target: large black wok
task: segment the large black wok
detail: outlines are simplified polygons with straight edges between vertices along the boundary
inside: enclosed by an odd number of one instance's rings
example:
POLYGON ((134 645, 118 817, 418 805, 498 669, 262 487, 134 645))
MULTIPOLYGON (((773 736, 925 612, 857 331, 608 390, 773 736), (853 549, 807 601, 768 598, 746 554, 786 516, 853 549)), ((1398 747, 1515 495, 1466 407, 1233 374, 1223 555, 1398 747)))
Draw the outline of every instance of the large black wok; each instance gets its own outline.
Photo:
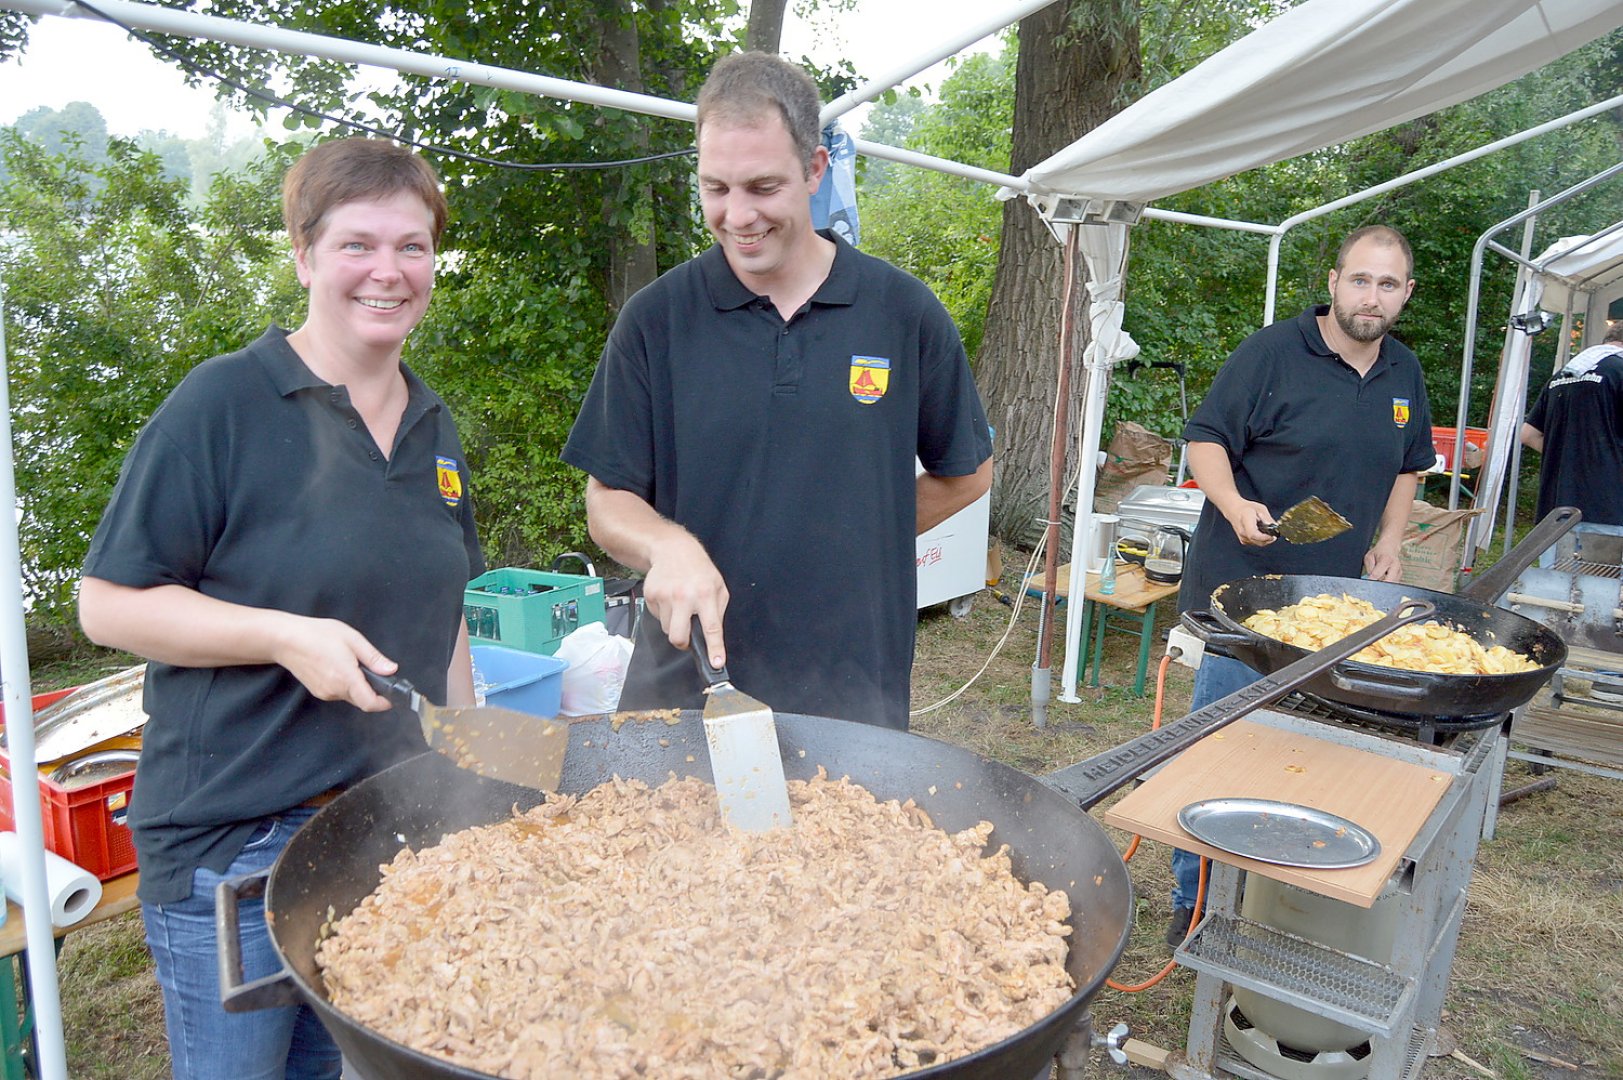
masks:
MULTIPOLYGON (((1132 894, 1125 866, 1107 834, 1084 809, 1217 728, 1284 696, 1309 677, 1404 622, 1426 617, 1431 607, 1420 603, 1217 703, 1048 777, 1048 783, 950 744, 874 726, 809 716, 777 715, 776 723, 786 777, 808 779, 821 767, 864 786, 881 799, 914 799, 948 832, 986 821, 994 825, 990 846, 1008 845, 1015 875, 1066 891, 1072 904, 1069 970, 1077 989, 1062 1007, 1013 1037, 970 1056, 908 1074, 932 1080, 1017 1080, 1035 1075, 1051 1062, 1124 949, 1131 924, 1132 894)), ((486 1076, 413 1051, 350 1019, 328 1002, 314 955, 325 924, 352 911, 380 882, 379 868, 403 848, 431 845, 450 832, 507 818, 515 805, 529 808, 544 797, 541 792, 479 777, 430 751, 371 777, 327 805, 298 832, 270 870, 221 884, 217 898, 222 1000, 228 1012, 307 1002, 315 1009, 349 1060, 370 1080, 486 1076), (237 898, 261 894, 282 973, 243 985, 237 924, 237 898)), ((711 779, 701 713, 689 709, 673 723, 645 718, 616 724, 608 717, 573 721, 560 790, 581 793, 616 775, 660 783, 671 773, 711 779)))
POLYGON ((1455 727, 1472 726, 1473 721, 1490 723, 1531 699, 1565 661, 1568 649, 1562 639, 1540 623, 1492 605, 1524 569, 1580 519, 1578 510, 1566 506, 1554 510, 1502 559, 1454 595, 1396 583, 1317 575, 1263 575, 1226 583, 1212 592, 1210 611, 1187 611, 1183 622, 1208 644, 1265 673, 1273 672, 1310 654, 1301 648, 1267 637, 1241 624, 1260 610, 1276 610, 1312 596, 1345 594, 1365 599, 1381 610, 1390 610, 1406 597, 1422 598, 1436 606, 1436 619, 1473 637, 1485 646, 1501 645, 1528 656, 1537 666, 1534 670, 1500 675, 1452 675, 1398 669, 1348 660, 1306 683, 1304 690, 1328 701, 1398 717, 1451 721, 1455 727))

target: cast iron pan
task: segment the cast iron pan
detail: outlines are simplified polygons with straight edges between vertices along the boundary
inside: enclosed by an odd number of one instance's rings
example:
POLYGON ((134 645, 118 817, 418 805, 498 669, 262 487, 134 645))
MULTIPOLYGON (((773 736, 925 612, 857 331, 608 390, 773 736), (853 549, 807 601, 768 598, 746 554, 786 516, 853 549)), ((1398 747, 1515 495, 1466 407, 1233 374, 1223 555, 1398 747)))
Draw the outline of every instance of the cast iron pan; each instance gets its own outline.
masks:
POLYGON ((1243 627, 1244 620, 1262 609, 1276 610, 1317 594, 1349 594, 1389 611, 1404 598, 1422 598, 1435 605, 1437 619, 1487 645, 1502 645, 1526 655, 1538 666, 1533 670, 1503 675, 1452 675, 1404 670, 1346 660, 1306 684, 1305 691, 1330 702, 1416 720, 1445 720, 1455 729, 1492 725, 1506 712, 1528 702, 1566 660, 1567 646, 1558 636, 1538 622, 1491 605, 1540 554, 1575 525, 1581 516, 1575 508, 1563 507, 1552 511, 1505 557, 1455 595, 1396 583, 1317 575, 1264 575, 1227 583, 1214 590, 1210 610, 1185 612, 1183 623, 1210 645, 1267 674, 1310 654, 1304 650, 1243 627))

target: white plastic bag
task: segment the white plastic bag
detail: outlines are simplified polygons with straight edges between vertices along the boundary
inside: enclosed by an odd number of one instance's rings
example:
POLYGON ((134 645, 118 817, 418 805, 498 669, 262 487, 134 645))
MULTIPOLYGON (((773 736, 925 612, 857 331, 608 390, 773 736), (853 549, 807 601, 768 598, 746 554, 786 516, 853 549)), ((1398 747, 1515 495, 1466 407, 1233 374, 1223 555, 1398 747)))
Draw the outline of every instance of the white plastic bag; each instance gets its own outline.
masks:
POLYGON ((569 663, 562 676, 560 712, 568 716, 594 715, 615 710, 621 693, 633 646, 629 639, 609 633, 603 622, 594 622, 579 627, 560 642, 554 656, 569 663))

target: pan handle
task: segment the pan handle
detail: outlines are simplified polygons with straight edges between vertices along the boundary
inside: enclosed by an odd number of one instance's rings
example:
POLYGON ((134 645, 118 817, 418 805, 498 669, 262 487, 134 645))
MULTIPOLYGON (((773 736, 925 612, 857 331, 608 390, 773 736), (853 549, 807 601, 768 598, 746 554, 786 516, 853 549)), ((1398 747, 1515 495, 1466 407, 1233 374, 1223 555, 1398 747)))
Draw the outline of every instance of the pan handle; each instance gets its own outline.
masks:
POLYGON ((1329 674, 1330 681, 1340 690, 1369 695, 1379 695, 1406 700, 1421 700, 1435 691, 1435 685, 1427 674, 1377 666, 1376 670, 1370 674, 1348 672, 1341 668, 1333 669, 1329 674))
POLYGON ((1184 626, 1207 646, 1231 647, 1252 645, 1254 640, 1248 635, 1230 629, 1208 610, 1192 610, 1182 613, 1180 620, 1184 626))
POLYGON ((1471 579, 1457 595, 1492 606, 1520 575, 1537 560, 1542 553, 1574 527, 1583 517, 1576 507, 1562 506, 1553 509, 1516 545, 1492 566, 1479 575, 1471 575, 1471 579))
POLYGON ((715 687, 724 683, 730 683, 730 678, 726 666, 716 667, 710 663, 707 644, 699 616, 694 614, 691 621, 690 649, 698 666, 699 671, 709 687, 715 687))
POLYGON ((239 1013, 300 1004, 300 999, 290 971, 285 967, 276 974, 244 983, 238 905, 239 899, 253 899, 264 895, 271 866, 240 877, 221 881, 216 888, 215 912, 218 972, 221 1005, 226 1012, 239 1013))
POLYGON ((1145 733, 1113 749, 1043 776, 1042 781, 1076 800, 1086 810, 1150 768, 1178 754, 1206 736, 1256 710, 1281 699, 1395 629, 1433 615, 1436 607, 1428 601, 1410 598, 1376 622, 1225 697, 1156 730, 1145 733))

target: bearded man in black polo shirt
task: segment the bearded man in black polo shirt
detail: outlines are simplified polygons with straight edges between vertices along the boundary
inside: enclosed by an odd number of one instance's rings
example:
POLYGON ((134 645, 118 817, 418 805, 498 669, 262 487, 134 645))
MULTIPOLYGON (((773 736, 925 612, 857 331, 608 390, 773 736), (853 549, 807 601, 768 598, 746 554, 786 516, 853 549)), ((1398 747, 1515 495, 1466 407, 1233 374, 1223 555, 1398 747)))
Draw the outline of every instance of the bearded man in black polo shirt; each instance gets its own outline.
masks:
MULTIPOLYGON (((1395 581, 1401 577, 1400 547, 1421 472, 1435 462, 1423 373, 1415 354, 1388 335, 1414 289, 1412 252, 1402 234, 1387 226, 1367 226, 1348 235, 1327 278, 1331 301, 1252 334, 1233 352, 1185 428, 1191 470, 1207 497, 1178 596, 1180 610, 1207 607, 1213 589, 1225 582, 1262 574, 1316 574, 1395 581), (1350 530, 1328 541, 1303 546, 1277 540, 1263 529, 1278 514, 1313 494, 1325 500, 1353 525, 1350 530)), ((1207 654, 1197 672, 1190 710, 1201 708, 1260 678, 1260 674, 1232 658, 1207 654)), ((1166 937, 1175 946, 1188 931, 1198 880, 1198 858, 1181 850, 1174 855, 1173 917, 1166 937)))
POLYGON ((717 63, 697 100, 698 179, 704 218, 717 244, 637 293, 620 313, 562 457, 588 474, 586 502, 591 537, 615 559, 644 574, 649 618, 641 621, 620 707, 698 706, 704 686, 686 650, 692 617, 699 617, 714 664, 726 662, 737 685, 777 709, 906 728, 916 619, 916 536, 977 499, 991 485, 992 461, 988 427, 959 337, 945 309, 921 282, 811 224, 810 198, 828 169, 816 84, 800 69, 764 53, 741 53, 717 63))

